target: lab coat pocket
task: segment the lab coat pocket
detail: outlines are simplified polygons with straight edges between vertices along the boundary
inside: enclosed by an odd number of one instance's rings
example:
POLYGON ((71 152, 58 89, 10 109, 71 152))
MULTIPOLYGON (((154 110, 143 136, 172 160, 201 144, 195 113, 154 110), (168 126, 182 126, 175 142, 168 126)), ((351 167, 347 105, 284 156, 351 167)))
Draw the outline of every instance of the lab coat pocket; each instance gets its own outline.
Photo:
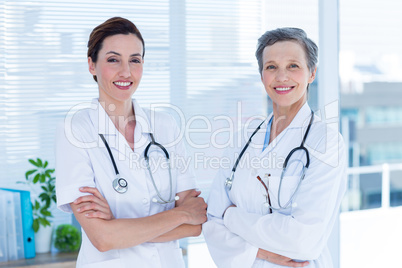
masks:
POLYGON ((300 176, 284 176, 281 181, 281 176, 277 176, 269 178, 269 191, 272 203, 274 207, 290 207, 294 206, 294 198, 297 194, 298 185, 300 181, 300 176))
POLYGON ((171 170, 171 166, 164 155, 160 151, 153 151, 148 154, 150 155, 149 160, 149 164, 151 175, 148 169, 146 172, 152 185, 152 190, 156 187, 159 192, 169 191, 171 187, 175 194, 176 189, 176 183, 174 179, 173 179, 175 174, 173 174, 173 170, 171 170), (170 180, 172 177, 172 181, 170 180))
POLYGON ((84 265, 80 266, 76 266, 78 267, 87 268, 101 268, 120 267, 124 267, 123 263, 120 258, 116 259, 107 260, 99 262, 84 265))
POLYGON ((159 249, 159 252, 161 260, 166 260, 162 262, 166 268, 171 267, 184 268, 185 266, 183 258, 182 249, 180 248, 175 248, 169 247, 167 248, 159 249))

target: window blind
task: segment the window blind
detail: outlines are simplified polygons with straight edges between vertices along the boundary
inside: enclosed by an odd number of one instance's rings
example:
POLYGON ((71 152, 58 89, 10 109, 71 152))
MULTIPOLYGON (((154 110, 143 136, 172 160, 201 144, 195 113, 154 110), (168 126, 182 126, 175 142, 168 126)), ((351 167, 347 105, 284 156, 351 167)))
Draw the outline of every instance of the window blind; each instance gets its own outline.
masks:
MULTIPOLYGON (((257 64, 254 54, 257 40, 262 32, 262 0, 215 0, 200 1, 194 0, 111 1, 80 0, 70 1, 47 0, 27 1, 5 1, 0 3, 0 174, 0 186, 12 187, 16 181, 23 181, 25 171, 31 166, 26 159, 40 157, 50 161, 50 166, 54 166, 54 136, 56 126, 74 105, 89 101, 98 95, 97 86, 88 71, 86 53, 86 45, 91 29, 111 17, 120 16, 130 19, 137 25, 144 37, 146 49, 144 72, 141 84, 134 96, 144 106, 170 103, 178 107, 185 117, 188 128, 205 128, 205 120, 189 120, 196 116, 203 116, 213 125, 209 133, 193 133, 187 142, 190 156, 196 152, 205 153, 205 156, 219 154, 212 145, 202 149, 191 144, 208 144, 214 131, 229 124, 225 121, 215 119, 220 115, 229 116, 234 122, 239 118, 243 123, 250 115, 265 114, 266 106, 265 94, 259 77, 257 64)), ((199 182, 209 184, 218 170, 208 167, 195 167, 199 182)), ((224 135, 217 135, 219 143, 225 140, 224 135)), ((58 213, 55 220, 64 221, 58 213)), ((166 110, 174 114, 172 109, 166 110)))

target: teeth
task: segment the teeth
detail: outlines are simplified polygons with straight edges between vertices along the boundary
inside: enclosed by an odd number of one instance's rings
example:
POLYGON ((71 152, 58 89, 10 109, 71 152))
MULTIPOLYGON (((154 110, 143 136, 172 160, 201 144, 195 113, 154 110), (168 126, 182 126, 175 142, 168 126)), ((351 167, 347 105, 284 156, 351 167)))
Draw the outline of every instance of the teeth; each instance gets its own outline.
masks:
POLYGON ((283 87, 279 88, 274 88, 278 91, 286 91, 291 89, 291 87, 283 87))
POLYGON ((113 83, 119 86, 128 86, 132 83, 130 82, 115 82, 113 83))

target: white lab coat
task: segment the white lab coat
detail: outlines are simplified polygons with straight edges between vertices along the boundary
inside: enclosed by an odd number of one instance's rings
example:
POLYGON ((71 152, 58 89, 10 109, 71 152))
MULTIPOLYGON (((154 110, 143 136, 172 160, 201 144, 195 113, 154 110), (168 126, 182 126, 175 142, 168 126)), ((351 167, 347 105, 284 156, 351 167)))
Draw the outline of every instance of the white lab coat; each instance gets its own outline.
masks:
MULTIPOLYGON (((175 207, 173 203, 162 205, 151 201, 156 195, 144 160, 143 153, 150 140, 150 132, 154 133, 155 141, 165 146, 170 155, 172 167, 173 189, 174 194, 183 191, 196 188, 195 178, 191 168, 186 169, 174 160, 182 158, 186 160, 186 152, 183 142, 179 140, 179 130, 175 121, 172 116, 162 113, 153 113, 140 107, 134 99, 133 104, 137 122, 134 135, 134 153, 130 148, 123 135, 118 132, 97 99, 94 99, 87 109, 82 109, 72 116, 68 117, 58 129, 56 141, 56 190, 58 207, 63 211, 72 212, 69 204, 82 195, 78 187, 85 186, 96 187, 107 200, 115 218, 137 218, 149 216, 175 207), (112 183, 116 176, 108 151, 98 135, 103 133, 110 147, 121 176, 128 181, 128 191, 123 194, 118 193, 112 188, 112 183)), ((146 243, 130 248, 99 252, 91 243, 84 231, 82 243, 77 262, 77 267, 91 268, 114 267, 158 267, 162 268, 179 267, 185 267, 178 241, 174 241, 163 243, 146 243)), ((169 177, 164 155, 161 150, 152 146, 150 152, 150 162, 156 184, 163 198, 169 198, 169 177), (159 160, 160 167, 154 169, 159 160)))
MULTIPOLYGON (((272 117, 272 113, 253 138, 236 171, 231 191, 226 190, 225 181, 231 174, 231 169, 220 170, 212 186, 208 201, 208 220, 203 226, 203 231, 211 256, 219 268, 282 267, 256 258, 257 252, 260 248, 298 260, 310 260, 309 268, 331 268, 333 264, 327 245, 327 241, 338 213, 341 201, 346 189, 346 158, 344 144, 340 134, 315 117, 305 144, 310 154, 310 166, 290 208, 270 214, 264 205, 265 199, 262 185, 256 178, 257 174, 268 184, 272 206, 278 208, 278 186, 284 160, 291 150, 300 145, 310 119, 311 111, 307 102, 300 110, 288 127, 262 152, 268 120, 272 117), (237 206, 227 210, 223 218, 224 210, 232 204, 237 206)), ((291 166, 284 179, 280 198, 282 207, 288 201, 298 183, 301 166, 291 166)), ((240 146, 227 151, 227 155, 234 162, 246 142, 240 146)), ((305 162, 304 153, 298 152, 294 155, 305 162)), ((258 124, 249 128, 247 140, 258 124)))

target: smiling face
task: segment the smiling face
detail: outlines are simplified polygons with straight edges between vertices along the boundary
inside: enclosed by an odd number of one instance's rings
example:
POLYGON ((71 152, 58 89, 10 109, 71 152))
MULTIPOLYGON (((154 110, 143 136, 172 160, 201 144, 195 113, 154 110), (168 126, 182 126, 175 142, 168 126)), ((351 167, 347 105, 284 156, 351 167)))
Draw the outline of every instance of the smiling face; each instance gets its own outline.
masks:
POLYGON ((299 43, 292 41, 281 41, 269 46, 265 47, 263 53, 263 67, 261 79, 266 91, 272 100, 274 112, 281 114, 296 113, 303 105, 307 99, 307 88, 308 84, 313 82, 315 77, 316 69, 311 72, 308 67, 306 54, 303 48, 299 43))
POLYGON ((91 74, 96 76, 99 90, 99 101, 110 103, 131 102, 131 97, 136 90, 140 82, 143 71, 143 58, 142 60, 143 47, 142 43, 138 37, 133 34, 123 35, 125 34, 118 34, 105 38, 104 40, 98 54, 98 58, 96 63, 92 61, 91 56, 88 59, 89 70, 91 74))

